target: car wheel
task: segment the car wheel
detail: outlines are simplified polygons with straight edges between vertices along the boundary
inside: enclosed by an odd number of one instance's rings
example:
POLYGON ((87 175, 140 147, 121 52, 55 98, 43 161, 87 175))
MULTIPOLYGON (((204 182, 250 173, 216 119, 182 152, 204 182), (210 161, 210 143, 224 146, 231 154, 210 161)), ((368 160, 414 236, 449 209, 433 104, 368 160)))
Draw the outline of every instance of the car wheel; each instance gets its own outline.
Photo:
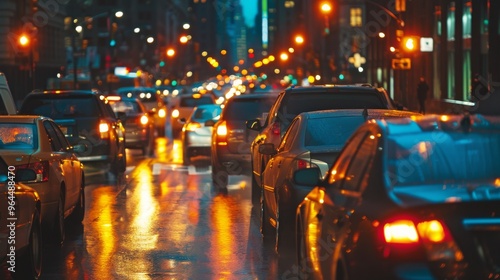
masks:
MULTIPOLYGON (((287 214, 281 215, 282 211, 286 213, 285 207, 280 204, 279 196, 277 202, 276 237, 275 249, 278 254, 287 253, 287 250, 293 250, 293 238, 294 232, 292 228, 292 223, 294 223, 294 219, 287 219, 287 214)), ((292 213, 288 213, 289 216, 292 213)))
POLYGON ((72 215, 73 220, 75 224, 79 224, 83 221, 84 217, 85 209, 85 201, 84 182, 82 178, 82 180, 80 190, 79 198, 72 215))
POLYGON ((20 256, 18 264, 18 268, 13 277, 16 279, 37 279, 40 277, 42 266, 42 234, 40 214, 38 208, 34 213, 29 239, 29 243, 27 247, 22 256, 20 256))
POLYGON ((296 232, 296 249, 297 263, 299 275, 299 279, 307 279, 309 275, 308 274, 308 267, 310 267, 308 262, 307 261, 307 254, 305 245, 304 234, 302 227, 302 224, 299 217, 296 220, 297 229, 296 232))
POLYGON ((260 200, 260 196, 261 192, 260 190, 261 188, 259 184, 258 184, 254 174, 253 175, 253 170, 251 175, 252 177, 252 181, 251 185, 252 189, 252 205, 255 206, 259 204, 260 200))
POLYGON ((58 208, 55 219, 54 228, 53 233, 54 231, 53 239, 54 243, 58 245, 62 245, 64 241, 65 237, 64 213, 64 206, 65 200, 64 193, 61 189, 60 194, 60 196, 58 204, 58 208))
POLYGON ((227 193, 228 179, 229 175, 227 171, 221 168, 220 169, 216 167, 214 169, 214 165, 212 165, 212 180, 215 190, 216 191, 220 193, 227 193))
POLYGON ((261 211, 261 220, 260 218, 261 226, 261 233, 264 240, 265 241, 271 241, 273 237, 272 232, 273 232, 273 228, 269 222, 269 218, 265 209, 265 199, 263 194, 261 191, 260 207, 261 211))

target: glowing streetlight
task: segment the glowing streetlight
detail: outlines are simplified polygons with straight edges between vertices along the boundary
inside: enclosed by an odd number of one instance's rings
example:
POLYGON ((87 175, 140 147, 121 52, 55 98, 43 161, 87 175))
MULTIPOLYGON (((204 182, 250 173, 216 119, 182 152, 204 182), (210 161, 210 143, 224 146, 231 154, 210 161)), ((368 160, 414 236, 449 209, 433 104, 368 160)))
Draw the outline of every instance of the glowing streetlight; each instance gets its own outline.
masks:
POLYGON ((154 42, 154 38, 153 37, 149 37, 146 39, 147 43, 151 43, 150 44, 154 42))
POLYGON ((295 42, 300 45, 301 44, 305 43, 304 42, 304 37, 302 35, 298 35, 296 36, 295 37, 295 42))
POLYGON ((137 28, 134 28, 134 33, 139 33, 140 32, 140 28, 139 27, 135 27, 137 28))
POLYGON ((123 17, 124 13, 122 11, 118 11, 116 12, 115 13, 115 17, 119 18, 123 17))
POLYGON ((169 57, 171 57, 175 55, 175 50, 172 48, 168 48, 166 51, 166 55, 169 57))
POLYGON ((21 35, 19 38, 19 44, 24 47, 29 45, 30 42, 28 37, 25 35, 21 35))

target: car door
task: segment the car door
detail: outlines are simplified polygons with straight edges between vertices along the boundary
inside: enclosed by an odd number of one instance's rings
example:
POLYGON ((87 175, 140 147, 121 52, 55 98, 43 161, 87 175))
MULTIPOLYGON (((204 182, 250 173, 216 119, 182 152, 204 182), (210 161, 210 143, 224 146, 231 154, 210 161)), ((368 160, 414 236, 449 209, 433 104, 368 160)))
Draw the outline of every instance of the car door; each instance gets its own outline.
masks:
MULTIPOLYGON (((57 125, 48 120, 44 120, 43 125, 46 131, 49 138, 48 140, 51 146, 52 150, 51 158, 49 161, 51 172, 55 173, 58 180, 58 182, 52 182, 52 186, 56 184, 61 185, 61 182, 64 182, 66 189, 65 206, 65 210, 68 210, 69 205, 73 205, 74 195, 75 181, 72 176, 73 172, 73 162, 72 155, 65 150, 64 145, 61 141, 56 132, 55 128, 57 125)), ((58 131, 62 134, 62 132, 58 131)))
POLYGON ((277 207, 277 202, 276 195, 277 187, 280 187, 276 183, 283 180, 281 179, 287 175, 281 173, 281 165, 288 155, 290 149, 290 145, 298 132, 299 122, 298 120, 295 120, 290 127, 277 149, 278 153, 272 157, 269 160, 262 175, 263 177, 263 188, 264 200, 267 207, 268 213, 271 218, 276 219, 277 207))
MULTIPOLYGON (((378 139, 368 129, 362 129, 354 134, 353 138, 349 142, 333 166, 332 170, 336 170, 335 175, 331 175, 328 179, 329 184, 326 188, 327 195, 325 201, 321 206, 321 213, 322 217, 325 222, 321 224, 321 240, 332 240, 330 245, 333 251, 340 245, 339 251, 346 243, 346 237, 351 230, 351 226, 353 222, 351 219, 354 210, 361 200, 361 189, 367 178, 366 174, 367 168, 373 160, 375 155, 378 139)), ((327 271, 330 267, 327 261, 324 268, 327 271)))

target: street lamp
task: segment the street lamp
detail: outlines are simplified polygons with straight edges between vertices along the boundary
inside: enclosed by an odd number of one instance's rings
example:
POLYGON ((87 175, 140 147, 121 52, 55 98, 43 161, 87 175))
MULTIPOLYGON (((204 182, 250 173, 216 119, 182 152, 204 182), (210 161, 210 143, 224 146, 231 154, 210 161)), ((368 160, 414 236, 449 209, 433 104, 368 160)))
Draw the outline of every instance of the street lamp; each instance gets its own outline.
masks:
POLYGON ((330 27, 329 16, 332 11, 332 5, 328 2, 322 2, 320 6, 320 10, 324 17, 324 23, 321 44, 321 76, 324 82, 325 80, 326 82, 326 46, 327 36, 329 35, 330 31, 330 27))
MULTIPOLYGON (((27 68, 29 72, 29 76, 31 77, 32 81, 32 89, 36 88, 35 87, 35 77, 34 56, 33 52, 34 48, 33 49, 34 40, 27 35, 25 34, 21 34, 18 39, 19 49, 22 51, 21 55, 25 60, 27 57, 28 63, 27 61, 28 66, 27 68)), ((23 61, 23 67, 26 61, 23 61)))

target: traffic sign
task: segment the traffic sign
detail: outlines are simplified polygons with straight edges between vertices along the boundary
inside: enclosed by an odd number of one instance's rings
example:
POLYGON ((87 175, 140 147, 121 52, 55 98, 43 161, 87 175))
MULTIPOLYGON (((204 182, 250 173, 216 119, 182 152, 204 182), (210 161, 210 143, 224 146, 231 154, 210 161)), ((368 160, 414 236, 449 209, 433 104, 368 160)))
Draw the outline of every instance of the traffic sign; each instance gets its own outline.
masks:
POLYGON ((409 58, 395 58, 397 59, 392 59, 392 69, 399 70, 407 70, 411 69, 411 59, 409 58))

